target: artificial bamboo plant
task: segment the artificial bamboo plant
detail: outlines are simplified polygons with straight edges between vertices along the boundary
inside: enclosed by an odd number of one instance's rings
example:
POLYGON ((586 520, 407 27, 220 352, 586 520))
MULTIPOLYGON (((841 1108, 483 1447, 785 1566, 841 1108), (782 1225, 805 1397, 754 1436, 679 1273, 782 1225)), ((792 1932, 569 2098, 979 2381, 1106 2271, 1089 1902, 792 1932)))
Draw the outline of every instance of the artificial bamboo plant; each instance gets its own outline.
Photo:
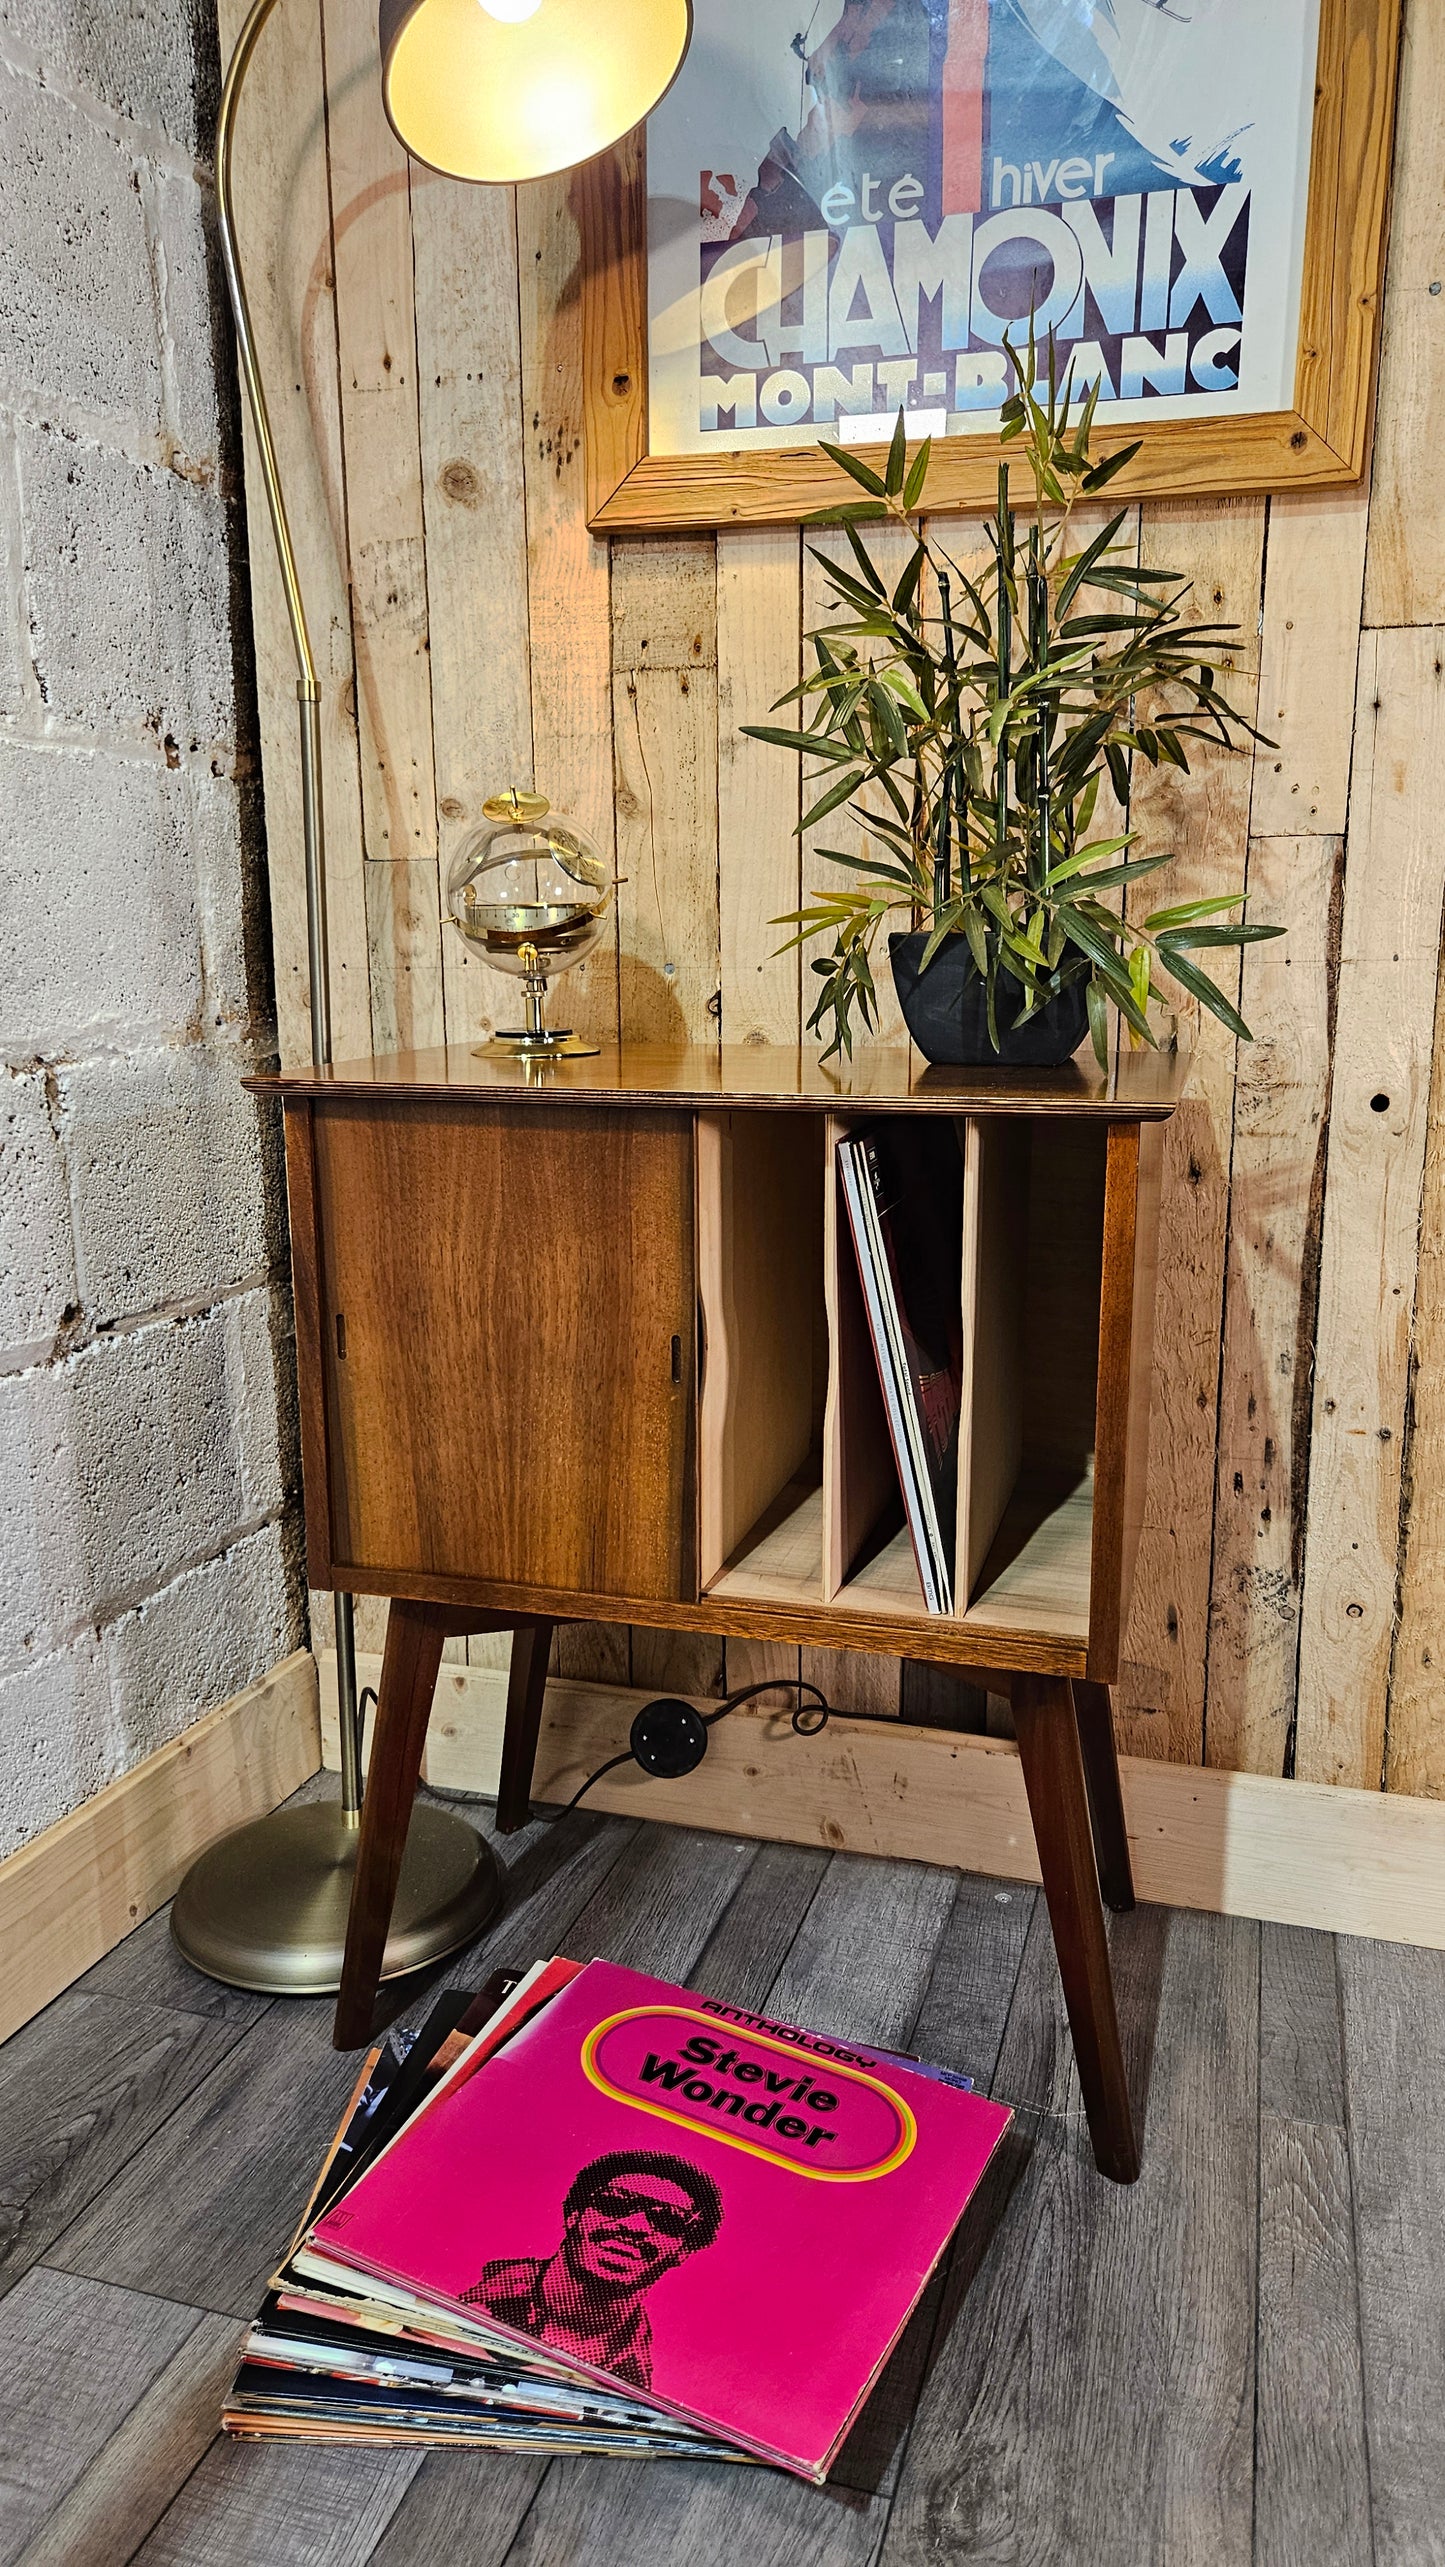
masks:
POLYGON ((841 618, 809 634, 818 665, 772 709, 802 701, 803 726, 745 725, 748 735, 817 761, 800 833, 846 807, 868 842, 863 852, 812 848, 853 877, 775 923, 794 927, 788 946, 831 936, 832 952, 811 964, 821 983, 808 1026, 829 1032, 824 1058, 852 1047, 855 1018, 875 1023, 874 946, 885 919, 928 928, 925 968, 949 937, 964 937, 986 992, 990 1042, 1083 979, 1094 1050, 1106 1066, 1110 1004, 1140 1041, 1155 1042, 1148 1005, 1168 998, 1161 972, 1246 1040, 1249 1027, 1194 956, 1284 932, 1223 917, 1245 900, 1238 890, 1141 911, 1137 884, 1173 862, 1173 851, 1132 854, 1139 830, 1089 836, 1103 779, 1127 813, 1134 758, 1188 770, 1190 741, 1237 749, 1259 735, 1217 684, 1221 647, 1237 627, 1185 622, 1189 583, 1175 572, 1141 567, 1118 546, 1123 510, 1078 550, 1069 549, 1073 508, 1104 489, 1138 445, 1091 459, 1097 386, 1077 405, 1050 338, 1042 355, 1031 338, 1026 363, 1009 348, 1015 386, 1000 415, 1002 440, 1020 443, 1034 483, 1031 508, 1015 511, 1003 462, 985 569, 973 579, 923 526, 930 442, 909 453, 901 410, 883 475, 841 444, 821 449, 866 494, 807 521, 843 525, 852 559, 839 565, 819 552, 841 618), (868 521, 892 521, 916 537, 906 568, 890 589, 858 529, 868 521))

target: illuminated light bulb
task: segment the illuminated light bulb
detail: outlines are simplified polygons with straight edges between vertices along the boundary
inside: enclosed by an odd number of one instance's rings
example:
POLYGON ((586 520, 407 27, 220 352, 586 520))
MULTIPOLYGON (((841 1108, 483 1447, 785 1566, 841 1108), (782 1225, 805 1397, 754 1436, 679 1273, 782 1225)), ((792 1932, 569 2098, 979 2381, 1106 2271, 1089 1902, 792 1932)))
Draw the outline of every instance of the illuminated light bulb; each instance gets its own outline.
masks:
POLYGON ((676 76, 691 34, 692 0, 545 0, 440 0, 379 0, 384 107, 398 139, 416 159, 450 176, 489 183, 514 183, 575 165, 617 141, 650 113, 676 76))

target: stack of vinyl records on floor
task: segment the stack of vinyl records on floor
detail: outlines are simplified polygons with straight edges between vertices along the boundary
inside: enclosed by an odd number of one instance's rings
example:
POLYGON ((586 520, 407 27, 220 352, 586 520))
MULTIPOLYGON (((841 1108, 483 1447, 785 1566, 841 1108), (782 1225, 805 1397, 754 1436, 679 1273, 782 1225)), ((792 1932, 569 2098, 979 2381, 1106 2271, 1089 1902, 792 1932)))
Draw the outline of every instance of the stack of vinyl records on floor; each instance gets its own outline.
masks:
POLYGON ((222 2421, 238 2436, 769 2462, 820 2482, 898 2340, 1010 2116, 958 2077, 865 2045, 813 2034, 607 1963, 552 1959, 469 1994, 443 1991, 414 2035, 396 2034, 368 2057, 289 2251, 250 2330, 222 2421))

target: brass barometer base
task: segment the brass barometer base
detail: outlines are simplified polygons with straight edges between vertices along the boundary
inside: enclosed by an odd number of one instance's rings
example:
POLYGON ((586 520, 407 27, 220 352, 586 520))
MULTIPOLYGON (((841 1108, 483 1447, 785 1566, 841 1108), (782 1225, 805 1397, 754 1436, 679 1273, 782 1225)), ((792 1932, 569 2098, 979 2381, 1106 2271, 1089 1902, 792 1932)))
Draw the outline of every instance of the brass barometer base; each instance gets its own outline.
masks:
POLYGON ((529 1060, 564 1058, 598 1057, 601 1049, 600 1044, 588 1042, 567 1028, 553 1032, 534 1033, 509 1030, 495 1034, 488 1045, 476 1047, 476 1057, 485 1057, 489 1053, 529 1060))
MULTIPOLYGON (((360 1826, 335 1801, 281 1809, 223 1838, 191 1867, 172 1906, 172 1935, 183 1956, 201 1972, 231 1985, 274 1995, 321 1995, 339 1990, 360 1826)), ((502 1876, 493 1850, 460 1815, 419 1800, 414 1807, 381 1975, 386 1980, 403 1977, 465 1946, 481 1931, 503 1902, 502 1876)))

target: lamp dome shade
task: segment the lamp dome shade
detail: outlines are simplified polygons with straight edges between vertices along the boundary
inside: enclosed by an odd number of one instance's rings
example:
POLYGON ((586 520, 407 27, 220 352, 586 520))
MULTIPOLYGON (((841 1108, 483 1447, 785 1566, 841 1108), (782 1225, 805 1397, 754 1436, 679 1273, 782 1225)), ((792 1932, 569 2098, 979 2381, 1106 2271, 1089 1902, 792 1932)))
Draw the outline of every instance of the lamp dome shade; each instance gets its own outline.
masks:
POLYGON ((385 109, 394 131, 410 155, 445 174, 471 181, 512 183, 574 166, 618 140, 649 113, 672 83, 691 36, 691 0, 380 0, 380 41, 385 109))

